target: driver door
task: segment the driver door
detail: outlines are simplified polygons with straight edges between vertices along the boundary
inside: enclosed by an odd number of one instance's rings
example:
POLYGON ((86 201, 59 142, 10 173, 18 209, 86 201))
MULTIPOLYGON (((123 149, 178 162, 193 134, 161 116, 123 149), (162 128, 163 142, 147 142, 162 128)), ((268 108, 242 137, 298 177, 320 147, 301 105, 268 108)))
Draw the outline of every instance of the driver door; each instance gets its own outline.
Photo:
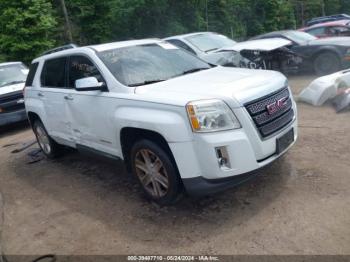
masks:
POLYGON ((95 77, 100 82, 105 82, 105 81, 101 73, 91 59, 84 55, 69 56, 68 67, 68 86, 71 87, 71 99, 68 107, 72 121, 72 131, 75 138, 76 144, 114 155, 118 155, 115 131, 115 123, 112 118, 115 107, 116 99, 111 99, 109 92, 97 90, 98 91, 77 91, 75 88, 75 82, 76 80, 88 77, 95 77))

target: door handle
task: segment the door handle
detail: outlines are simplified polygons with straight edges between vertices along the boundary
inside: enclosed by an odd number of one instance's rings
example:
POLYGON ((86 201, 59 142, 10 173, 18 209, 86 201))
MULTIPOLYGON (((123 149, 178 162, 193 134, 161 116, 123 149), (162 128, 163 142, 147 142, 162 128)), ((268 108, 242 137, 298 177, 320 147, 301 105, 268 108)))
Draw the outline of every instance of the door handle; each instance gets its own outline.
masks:
POLYGON ((44 94, 40 92, 37 94, 39 97, 44 97, 44 94))
POLYGON ((74 100, 74 98, 73 97, 69 95, 65 95, 64 98, 66 100, 74 100))

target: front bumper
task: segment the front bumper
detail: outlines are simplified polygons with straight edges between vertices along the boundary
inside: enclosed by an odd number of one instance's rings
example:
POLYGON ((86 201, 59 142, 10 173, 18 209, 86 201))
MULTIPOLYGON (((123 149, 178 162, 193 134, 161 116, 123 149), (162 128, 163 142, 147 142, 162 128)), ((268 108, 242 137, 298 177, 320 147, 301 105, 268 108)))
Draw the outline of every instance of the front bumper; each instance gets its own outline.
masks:
POLYGON ((7 113, 1 113, 0 116, 0 126, 3 126, 9 124, 18 122, 23 121, 27 119, 27 116, 25 108, 23 108, 23 109, 7 113))
POLYGON ((220 179, 207 179, 203 177, 199 177, 183 179, 182 181, 187 193, 194 197, 199 197, 216 193, 232 188, 250 180, 258 175, 262 168, 260 168, 250 172, 226 178, 220 179))
POLYGON ((170 143, 170 147, 172 151, 180 173, 183 183, 188 194, 195 196, 207 195, 221 191, 243 183, 256 175, 261 168, 273 162, 289 150, 297 140, 297 120, 295 119, 287 127, 268 139, 264 140, 260 139, 253 126, 249 128, 247 122, 244 128, 230 131, 199 135, 194 141, 183 143, 170 143), (277 151, 276 140, 291 130, 294 129, 294 142, 282 152, 278 154, 277 151), (214 150, 219 147, 225 147, 227 150, 231 167, 226 169, 219 165, 216 150, 214 150))

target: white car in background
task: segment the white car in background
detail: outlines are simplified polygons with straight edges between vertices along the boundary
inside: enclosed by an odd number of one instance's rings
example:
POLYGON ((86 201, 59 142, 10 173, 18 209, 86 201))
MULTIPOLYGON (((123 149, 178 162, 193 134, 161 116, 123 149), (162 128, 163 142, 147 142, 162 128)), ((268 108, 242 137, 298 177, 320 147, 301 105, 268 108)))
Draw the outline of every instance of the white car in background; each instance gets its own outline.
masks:
POLYGON ((11 62, 9 63, 0 63, 0 126, 22 121, 27 119, 24 103, 23 93, 22 91, 24 87, 28 72, 28 68, 24 64, 20 62, 11 62))
POLYGON ((212 32, 197 32, 194 33, 179 35, 166 38, 164 40, 193 54, 205 61, 212 64, 216 65, 247 68, 254 69, 264 69, 280 71, 286 73, 297 70, 298 65, 302 62, 301 58, 297 56, 288 49, 286 47, 293 43, 291 41, 281 38, 268 39, 244 41, 245 42, 237 42, 223 35, 212 32))

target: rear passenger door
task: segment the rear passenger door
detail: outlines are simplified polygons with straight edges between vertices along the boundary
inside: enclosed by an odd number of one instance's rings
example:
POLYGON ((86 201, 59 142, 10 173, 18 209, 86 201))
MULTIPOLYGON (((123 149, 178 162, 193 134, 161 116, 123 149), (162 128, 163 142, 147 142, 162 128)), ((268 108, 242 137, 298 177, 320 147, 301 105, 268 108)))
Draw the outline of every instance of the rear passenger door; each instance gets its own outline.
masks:
POLYGON ((67 82, 66 70, 67 64, 67 57, 59 57, 51 59, 45 61, 43 67, 40 80, 41 82, 41 88, 38 95, 43 102, 46 114, 46 119, 44 120, 44 125, 51 136, 61 143, 69 145, 74 144, 74 137, 72 136, 71 125, 71 119, 67 107, 67 100, 69 100, 71 89, 70 91, 67 82))

